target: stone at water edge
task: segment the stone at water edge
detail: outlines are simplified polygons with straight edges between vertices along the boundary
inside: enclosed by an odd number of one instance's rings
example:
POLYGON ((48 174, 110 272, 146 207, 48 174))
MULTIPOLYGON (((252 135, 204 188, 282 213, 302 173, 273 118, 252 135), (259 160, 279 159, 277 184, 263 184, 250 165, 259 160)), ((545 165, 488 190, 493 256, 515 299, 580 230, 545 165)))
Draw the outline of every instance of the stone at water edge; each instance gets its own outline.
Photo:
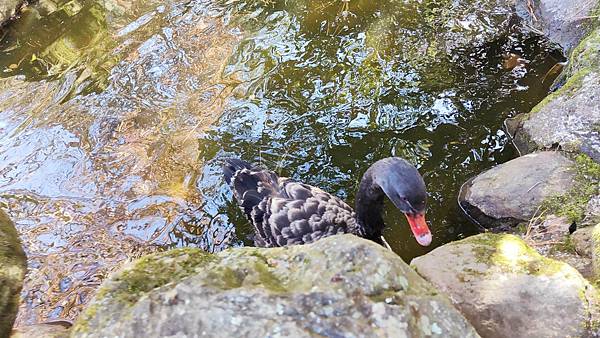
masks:
POLYGON ((561 337, 600 337, 600 328, 598 299, 598 291, 572 267, 564 263, 543 257, 514 235, 482 234, 442 246, 423 256, 413 259, 412 265, 420 275, 438 287, 440 291, 447 293, 457 307, 483 337, 493 338, 516 337, 546 338, 561 337))
POLYGON ((197 249, 179 249, 147 256, 133 263, 104 282, 96 297, 76 323, 73 332, 73 337, 101 337, 108 336, 135 337, 158 336, 252 337, 316 337, 478 337, 476 331, 450 303, 448 299, 420 277, 394 253, 372 242, 350 235, 340 235, 323 239, 309 245, 265 249, 248 247, 231 249, 214 255, 204 253, 197 249))
POLYGON ((20 298, 20 293, 27 268, 26 261, 26 257, 16 230, 14 224, 4 212, 0 209, 0 337, 9 337, 13 324, 16 317, 20 298))
POLYGON ((495 167, 475 177, 462 186, 459 197, 459 203, 466 212, 481 225, 487 228, 497 228, 505 230, 521 222, 530 220, 534 215, 544 200, 551 196, 567 192, 573 186, 575 174, 572 169, 574 163, 558 152, 551 151, 547 152, 540 152, 522 156, 495 167))

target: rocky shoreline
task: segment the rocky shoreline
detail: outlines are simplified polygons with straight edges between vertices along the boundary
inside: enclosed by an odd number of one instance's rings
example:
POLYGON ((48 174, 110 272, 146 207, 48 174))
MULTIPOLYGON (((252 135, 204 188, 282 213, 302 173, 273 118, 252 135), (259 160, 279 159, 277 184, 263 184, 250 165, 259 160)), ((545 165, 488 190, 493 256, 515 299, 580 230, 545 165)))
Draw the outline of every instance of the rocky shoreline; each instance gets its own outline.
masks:
POLYGON ((483 227, 495 231, 506 231, 518 234, 542 253, 566 262, 577 268, 593 282, 598 280, 597 269, 591 272, 590 261, 596 261, 592 227, 599 228, 600 172, 600 102, 596 99, 600 93, 600 31, 596 18, 592 14, 595 7, 584 1, 577 4, 569 4, 569 8, 583 12, 579 14, 562 13, 559 17, 544 18, 544 13, 558 13, 562 4, 550 11, 551 1, 542 1, 536 13, 542 13, 541 22, 580 17, 560 27, 567 27, 561 31, 551 32, 547 31, 552 25, 541 24, 546 34, 565 47, 565 54, 570 56, 569 63, 555 87, 560 87, 530 111, 507 120, 505 124, 516 148, 522 156, 491 169, 472 179, 463 186, 459 198, 460 205, 471 218, 483 227), (577 30, 572 26, 579 22, 577 30))
MULTIPOLYGON (((197 249, 177 249, 141 257, 108 278, 70 331, 60 324, 14 331, 14 336, 75 337, 136 336, 202 336, 212 337, 269 336, 304 336, 359 337, 363 336, 450 337, 600 337, 600 295, 597 289, 600 278, 600 99, 600 30, 593 2, 578 0, 566 7, 557 1, 541 0, 534 9, 525 1, 517 1, 516 12, 534 30, 538 30, 563 47, 570 58, 559 88, 532 110, 506 121, 507 129, 522 156, 484 172, 465 183, 459 195, 459 204, 473 220, 491 232, 444 245, 406 265, 399 257, 377 245, 350 235, 334 236, 310 245, 275 249, 235 248, 212 255, 197 249)), ((18 299, 26 269, 26 259, 12 222, 0 210, 0 314, 0 336, 8 335, 16 315, 18 299)))

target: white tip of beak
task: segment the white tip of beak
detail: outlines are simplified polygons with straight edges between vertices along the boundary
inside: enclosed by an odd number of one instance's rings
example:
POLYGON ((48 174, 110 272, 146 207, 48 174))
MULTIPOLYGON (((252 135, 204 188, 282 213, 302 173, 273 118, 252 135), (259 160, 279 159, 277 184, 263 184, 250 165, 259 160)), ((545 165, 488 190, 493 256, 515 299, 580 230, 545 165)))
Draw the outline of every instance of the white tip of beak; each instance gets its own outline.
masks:
POLYGON ((432 241, 432 237, 431 233, 427 233, 420 236, 416 237, 417 242, 422 246, 428 246, 430 245, 432 241))

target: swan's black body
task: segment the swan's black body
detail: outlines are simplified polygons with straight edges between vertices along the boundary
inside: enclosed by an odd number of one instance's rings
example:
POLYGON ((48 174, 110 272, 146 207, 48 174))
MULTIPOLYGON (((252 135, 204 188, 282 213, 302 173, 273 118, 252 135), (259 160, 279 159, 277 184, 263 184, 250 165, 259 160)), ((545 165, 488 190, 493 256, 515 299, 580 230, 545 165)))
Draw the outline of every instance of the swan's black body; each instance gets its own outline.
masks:
MULTIPOLYGON (((424 182, 416 169, 405 160, 398 158, 387 158, 377 162, 363 175, 356 200, 356 212, 342 200, 318 188, 281 177, 270 171, 255 167, 244 161, 237 159, 227 159, 223 168, 225 179, 232 188, 237 201, 256 230, 255 245, 262 247, 271 247, 311 243, 321 238, 341 233, 351 233, 382 244, 382 232, 385 226, 381 215, 384 194, 388 196, 396 206, 408 216, 412 226, 411 217, 421 217, 423 221, 415 227, 423 226, 426 194, 424 182)), ((428 239, 413 228, 418 241, 423 245, 428 245, 431 240, 431 235, 425 224, 428 239)))

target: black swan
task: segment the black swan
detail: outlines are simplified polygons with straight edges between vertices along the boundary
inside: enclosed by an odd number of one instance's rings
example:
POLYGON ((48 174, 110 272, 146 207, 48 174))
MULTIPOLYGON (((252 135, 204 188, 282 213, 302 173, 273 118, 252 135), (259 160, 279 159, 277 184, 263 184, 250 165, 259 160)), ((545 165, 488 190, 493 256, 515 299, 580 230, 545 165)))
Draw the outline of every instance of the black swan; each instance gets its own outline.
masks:
POLYGON ((259 168, 239 159, 226 159, 223 168, 224 179, 231 187, 239 205, 255 228, 256 232, 254 239, 255 245, 261 247, 272 247, 310 243, 324 237, 342 233, 351 233, 384 245, 382 234, 385 225, 381 214, 383 207, 385 193, 397 208, 405 214, 415 238, 420 245, 426 246, 431 243, 432 235, 425 221, 426 197, 425 183, 415 167, 405 160, 397 157, 392 157, 377 161, 363 175, 356 198, 356 212, 342 200, 318 188, 281 177, 273 172, 259 168))

